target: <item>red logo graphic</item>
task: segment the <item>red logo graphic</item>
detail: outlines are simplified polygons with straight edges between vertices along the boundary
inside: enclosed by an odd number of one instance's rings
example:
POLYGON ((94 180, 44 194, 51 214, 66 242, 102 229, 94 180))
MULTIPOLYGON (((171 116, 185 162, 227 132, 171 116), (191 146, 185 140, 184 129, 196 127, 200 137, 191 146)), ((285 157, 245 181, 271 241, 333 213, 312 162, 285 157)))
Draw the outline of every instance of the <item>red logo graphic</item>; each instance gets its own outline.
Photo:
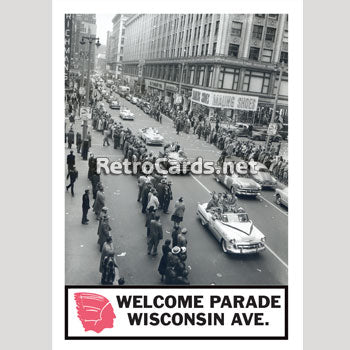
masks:
POLYGON ((91 293, 74 293, 74 297, 75 299, 79 318, 86 332, 90 330, 100 333, 103 329, 108 328, 113 328, 113 321, 116 317, 112 306, 108 299, 103 296, 97 294, 91 293))

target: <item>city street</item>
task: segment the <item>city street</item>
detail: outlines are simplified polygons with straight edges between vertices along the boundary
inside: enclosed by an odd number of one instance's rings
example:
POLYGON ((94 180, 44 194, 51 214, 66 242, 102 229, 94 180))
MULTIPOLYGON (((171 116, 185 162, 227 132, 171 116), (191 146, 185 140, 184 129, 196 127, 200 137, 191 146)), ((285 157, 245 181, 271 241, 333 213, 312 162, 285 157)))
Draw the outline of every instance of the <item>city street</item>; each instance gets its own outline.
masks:
MULTIPOLYGON (((147 254, 145 216, 141 212, 141 206, 137 199, 138 188, 136 175, 101 175, 108 211, 110 216, 111 234, 113 239, 120 276, 124 277, 127 285, 135 284, 142 285, 162 285, 157 269, 161 258, 161 245, 166 238, 171 238, 172 223, 170 219, 176 200, 183 195, 186 209, 182 226, 188 228, 188 258, 186 263, 190 271, 189 280, 192 285, 249 285, 259 284, 272 285, 288 284, 288 211, 275 203, 274 191, 263 190, 261 196, 256 199, 238 198, 238 205, 244 208, 256 227, 266 235, 266 250, 258 255, 234 256, 223 253, 220 245, 208 230, 202 226, 196 215, 197 204, 209 201, 211 191, 222 192, 226 189, 211 176, 199 175, 167 176, 172 180, 173 200, 170 204, 169 214, 160 214, 164 232, 164 238, 158 248, 158 255, 154 257, 147 254)), ((75 194, 74 198, 67 190, 65 211, 66 221, 66 284, 100 285, 101 276, 99 272, 100 255, 97 232, 98 223, 91 208, 88 215, 90 221, 88 225, 81 225, 82 205, 82 196, 86 188, 92 188, 88 176, 88 161, 83 161, 73 145, 79 177, 75 184, 75 194)), ((160 133, 165 139, 165 144, 176 140, 191 160, 201 155, 205 160, 217 160, 221 152, 214 146, 192 134, 181 133, 178 136, 171 120, 163 116, 163 123, 160 124, 136 106, 118 96, 121 105, 130 109, 135 115, 135 121, 122 121, 119 116, 119 110, 110 110, 106 101, 104 104, 114 120, 130 128, 135 135, 140 128, 148 126, 157 127, 160 133)), ((123 159, 122 151, 113 149, 113 139, 110 140, 110 146, 103 146, 103 137, 101 133, 92 129, 89 120, 89 130, 92 136, 92 146, 89 151, 96 157, 109 157, 111 161, 123 159)), ((81 132, 81 120, 76 120, 73 130, 81 132)), ((148 150, 158 154, 162 147, 148 146, 148 150)), ((287 144, 283 143, 280 153, 287 157, 287 144)), ((93 203, 92 194, 90 190, 90 207, 93 203)), ((66 156, 69 151, 66 145, 66 156)))

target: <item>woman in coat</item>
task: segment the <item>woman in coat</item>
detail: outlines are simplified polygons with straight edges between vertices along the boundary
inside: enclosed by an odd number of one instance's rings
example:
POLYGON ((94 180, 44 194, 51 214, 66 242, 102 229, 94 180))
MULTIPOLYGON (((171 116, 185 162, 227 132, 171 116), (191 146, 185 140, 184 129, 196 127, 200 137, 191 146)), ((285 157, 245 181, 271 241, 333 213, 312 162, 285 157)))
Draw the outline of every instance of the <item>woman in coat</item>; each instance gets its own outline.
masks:
POLYGON ((168 239, 167 239, 162 247, 162 252, 163 254, 159 264, 158 270, 161 276, 161 281, 164 281, 165 276, 167 267, 167 259, 168 255, 171 251, 170 245, 171 241, 168 239))
POLYGON ((175 226, 175 223, 179 223, 183 221, 183 218, 185 209, 185 205, 183 202, 183 197, 180 197, 178 201, 177 200, 175 204, 175 208, 174 212, 171 217, 171 221, 173 221, 175 226))
POLYGON ((100 187, 97 192, 95 201, 93 205, 93 209, 96 215, 97 220, 98 219, 100 215, 102 209, 105 205, 105 197, 103 191, 103 187, 100 187))

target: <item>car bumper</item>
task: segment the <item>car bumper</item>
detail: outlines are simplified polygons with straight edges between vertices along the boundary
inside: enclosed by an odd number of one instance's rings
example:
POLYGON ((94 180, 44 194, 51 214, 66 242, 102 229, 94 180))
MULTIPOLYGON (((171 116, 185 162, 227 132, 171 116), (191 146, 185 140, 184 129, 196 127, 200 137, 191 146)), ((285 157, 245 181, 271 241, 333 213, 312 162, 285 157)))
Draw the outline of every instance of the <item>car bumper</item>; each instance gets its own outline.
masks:
POLYGON ((146 143, 149 145, 163 145, 164 141, 162 140, 146 140, 146 143))
POLYGON ((252 247, 247 247, 231 246, 227 247, 228 252, 232 254, 256 254, 265 250, 265 245, 260 243, 258 244, 256 246, 256 244, 252 247))
POLYGON ((237 189, 236 192, 236 194, 240 195, 249 196, 255 196, 260 195, 260 191, 253 190, 247 189, 237 189))

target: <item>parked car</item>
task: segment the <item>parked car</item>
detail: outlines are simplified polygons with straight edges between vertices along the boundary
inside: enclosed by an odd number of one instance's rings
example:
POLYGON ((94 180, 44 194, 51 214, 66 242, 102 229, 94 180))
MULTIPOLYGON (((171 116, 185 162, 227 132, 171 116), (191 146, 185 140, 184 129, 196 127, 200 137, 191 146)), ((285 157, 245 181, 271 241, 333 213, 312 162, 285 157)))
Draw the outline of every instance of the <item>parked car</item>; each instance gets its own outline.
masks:
POLYGON ((113 100, 112 102, 111 100, 109 107, 112 109, 117 109, 117 110, 121 108, 120 105, 119 101, 117 100, 113 100))
POLYGON ((235 123, 237 124, 233 126, 232 129, 237 136, 247 136, 249 133, 249 124, 243 123, 235 123))
POLYGON ((131 100, 130 102, 134 104, 137 104, 139 99, 137 97, 133 96, 132 95, 131 100))
POLYGON ((277 185, 277 180, 272 176, 270 172, 265 165, 261 163, 257 163, 254 168, 256 174, 251 174, 252 179, 258 183, 262 188, 266 188, 275 189, 277 185))
POLYGON ((128 109, 127 108, 123 108, 120 113, 120 118, 124 120, 134 120, 134 114, 128 109))
POLYGON ((164 137, 163 136, 159 134, 158 130, 152 127, 147 127, 139 130, 139 135, 142 140, 148 145, 163 145, 164 141, 164 137))
MULTIPOLYGON (((267 130, 254 131, 253 129, 252 134, 252 136, 250 136, 251 139, 257 141, 264 141, 266 140, 268 135, 267 134, 267 130)), ((282 141, 282 136, 279 134, 275 134, 277 135, 272 135, 271 138, 273 142, 278 142, 282 141)))
POLYGON ((288 187, 283 188, 285 189, 276 189, 275 192, 275 196, 276 202, 277 204, 282 205, 288 207, 288 187))
POLYGON ((256 197, 256 196, 260 195, 261 191, 261 187, 256 181, 249 177, 249 174, 242 174, 233 173, 232 175, 224 174, 222 173, 222 169, 218 168, 217 167, 214 177, 218 182, 223 184, 224 186, 228 188, 230 192, 237 195, 248 196, 256 197), (217 171, 220 172, 218 175, 217 171))
POLYGON ((253 223, 249 218, 247 213, 241 212, 237 213, 233 212, 225 212, 219 215, 207 210, 207 203, 200 204, 200 202, 197 207, 197 214, 203 226, 207 227, 211 232, 220 244, 224 253, 241 254, 255 254, 265 250, 265 236, 253 223))
POLYGON ((130 102, 131 102, 131 95, 128 95, 124 98, 127 100, 130 102))
POLYGON ((151 104, 148 102, 143 102, 141 106, 141 109, 147 114, 149 114, 151 112, 152 108, 151 104))

